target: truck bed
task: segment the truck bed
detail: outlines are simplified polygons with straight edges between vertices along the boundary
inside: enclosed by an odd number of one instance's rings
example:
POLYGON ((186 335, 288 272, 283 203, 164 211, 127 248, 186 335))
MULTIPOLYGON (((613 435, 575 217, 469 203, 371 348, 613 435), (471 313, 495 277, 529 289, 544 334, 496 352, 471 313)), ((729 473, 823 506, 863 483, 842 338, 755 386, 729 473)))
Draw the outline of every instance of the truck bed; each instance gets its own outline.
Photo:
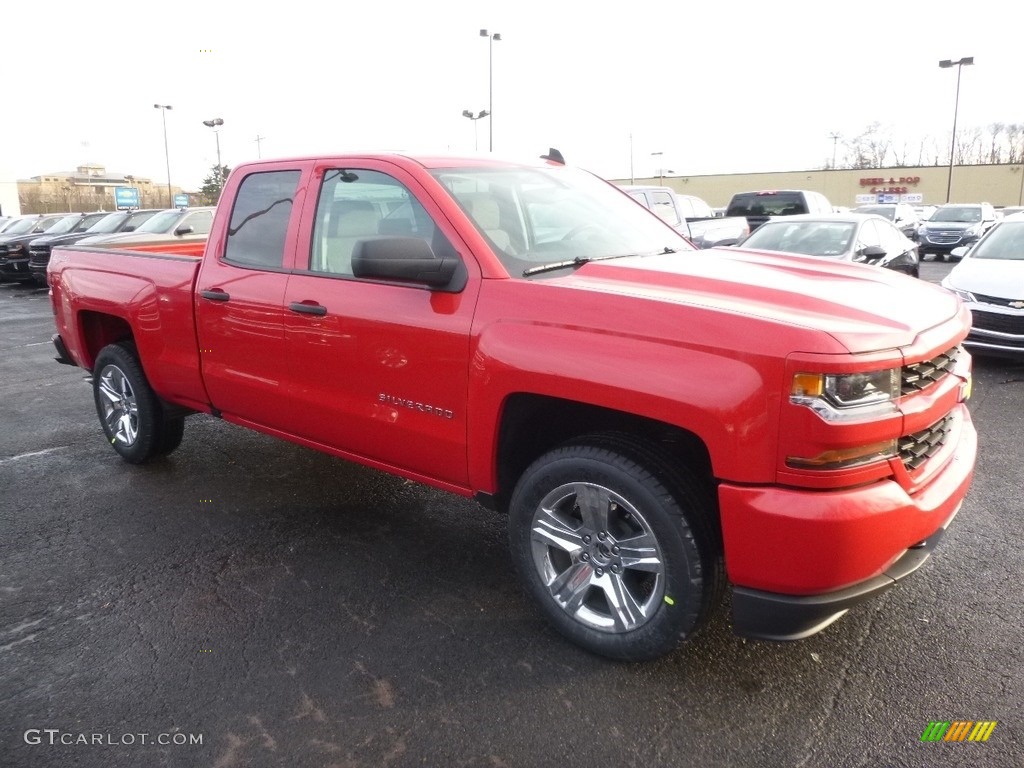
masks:
POLYGON ((67 246, 54 249, 48 274, 54 308, 63 306, 64 311, 57 313, 57 329, 73 362, 88 369, 92 368, 97 353, 107 344, 129 334, 130 328, 144 328, 151 332, 137 335, 139 353, 147 375, 155 391, 168 400, 187 403, 198 410, 209 411, 208 399, 202 383, 194 314, 194 287, 205 243, 201 241, 179 242, 167 241, 109 247, 67 246), (76 315, 81 322, 68 323, 76 315))

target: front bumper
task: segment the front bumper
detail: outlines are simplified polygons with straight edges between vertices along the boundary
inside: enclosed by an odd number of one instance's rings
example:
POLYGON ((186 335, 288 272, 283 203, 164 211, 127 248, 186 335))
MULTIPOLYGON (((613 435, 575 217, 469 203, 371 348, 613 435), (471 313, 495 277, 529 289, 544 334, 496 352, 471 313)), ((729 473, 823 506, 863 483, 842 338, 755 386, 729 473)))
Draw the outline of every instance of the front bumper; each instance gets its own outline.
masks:
POLYGON ((854 604, 883 590, 921 565, 934 543, 934 537, 946 528, 959 509, 971 481, 977 453, 977 436, 965 405, 957 406, 955 433, 940 454, 930 461, 940 463, 924 484, 909 491, 893 478, 853 488, 814 491, 787 487, 755 487, 721 484, 719 493, 727 572, 734 587, 736 631, 747 636, 795 640, 824 628, 854 604))
POLYGON ((791 596, 740 587, 734 588, 732 602, 734 631, 737 635, 757 639, 779 641, 793 641, 803 639, 820 631, 843 616, 853 606, 866 601, 885 591, 923 565, 945 532, 945 528, 941 528, 928 538, 908 550, 880 575, 842 590, 821 595, 803 596, 791 596))
POLYGON ((0 274, 8 278, 21 279, 29 278, 30 274, 28 267, 28 255, 24 256, 9 256, 0 258, 0 274))

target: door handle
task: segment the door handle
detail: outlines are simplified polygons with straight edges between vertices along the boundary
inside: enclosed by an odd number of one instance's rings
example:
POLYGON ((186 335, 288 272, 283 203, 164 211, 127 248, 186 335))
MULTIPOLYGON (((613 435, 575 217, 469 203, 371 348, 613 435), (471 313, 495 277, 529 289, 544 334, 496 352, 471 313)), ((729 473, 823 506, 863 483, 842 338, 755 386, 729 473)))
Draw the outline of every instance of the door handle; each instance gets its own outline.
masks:
POLYGON ((220 289, 214 289, 210 290, 200 290, 200 296, 211 301, 227 301, 230 299, 230 295, 226 292, 220 289))
POLYGON ((314 315, 319 316, 323 316, 327 314, 327 308, 315 302, 293 302, 288 305, 290 310, 297 313, 314 315))

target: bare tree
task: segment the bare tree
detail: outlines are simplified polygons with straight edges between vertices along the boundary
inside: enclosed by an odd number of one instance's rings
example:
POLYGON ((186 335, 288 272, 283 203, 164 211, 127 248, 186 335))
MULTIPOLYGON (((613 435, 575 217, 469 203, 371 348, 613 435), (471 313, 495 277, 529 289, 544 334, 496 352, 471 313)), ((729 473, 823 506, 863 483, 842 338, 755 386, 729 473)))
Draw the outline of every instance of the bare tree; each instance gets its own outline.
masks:
POLYGON ((1016 164, 1024 161, 1024 124, 1020 123, 1005 125, 1005 130, 1007 150, 1007 162, 1011 164, 1016 164))
POLYGON ((983 157, 981 136, 982 132, 980 128, 975 127, 959 130, 956 137, 954 154, 955 164, 960 165, 978 164, 984 162, 983 157))
POLYGON ((847 167, 860 169, 885 167, 887 156, 890 152, 891 138, 888 133, 883 131, 880 123, 876 121, 868 126, 859 134, 844 143, 846 151, 846 163, 847 167))
POLYGON ((989 163, 994 164, 1002 162, 1003 151, 1004 149, 1002 137, 1005 128, 1004 123, 993 123, 988 126, 988 132, 991 137, 991 144, 988 159, 989 163))

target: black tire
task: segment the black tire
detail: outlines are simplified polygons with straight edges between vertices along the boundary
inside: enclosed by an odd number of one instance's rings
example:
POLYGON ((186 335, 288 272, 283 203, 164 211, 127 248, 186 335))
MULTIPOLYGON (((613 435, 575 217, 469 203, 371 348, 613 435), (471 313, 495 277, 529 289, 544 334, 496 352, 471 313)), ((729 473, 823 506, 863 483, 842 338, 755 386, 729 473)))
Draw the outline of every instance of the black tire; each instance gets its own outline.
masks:
POLYGON ((511 555, 525 587, 554 627, 567 638, 596 654, 625 661, 647 661, 672 651, 706 622, 720 598, 725 578, 713 496, 707 486, 684 470, 677 470, 660 452, 637 438, 614 433, 589 436, 551 451, 534 462, 522 475, 511 498, 509 528, 511 555))
POLYGON ((169 454, 178 448, 183 440, 185 418, 180 416, 176 417, 164 418, 160 426, 160 432, 157 447, 154 456, 164 456, 169 454))
POLYGON ((105 346, 97 356, 93 370, 93 383, 94 399, 101 424, 107 439, 118 454, 128 463, 141 464, 159 455, 161 446, 167 444, 164 429, 165 421, 161 402, 150 386, 139 362, 134 344, 126 341, 105 346))

